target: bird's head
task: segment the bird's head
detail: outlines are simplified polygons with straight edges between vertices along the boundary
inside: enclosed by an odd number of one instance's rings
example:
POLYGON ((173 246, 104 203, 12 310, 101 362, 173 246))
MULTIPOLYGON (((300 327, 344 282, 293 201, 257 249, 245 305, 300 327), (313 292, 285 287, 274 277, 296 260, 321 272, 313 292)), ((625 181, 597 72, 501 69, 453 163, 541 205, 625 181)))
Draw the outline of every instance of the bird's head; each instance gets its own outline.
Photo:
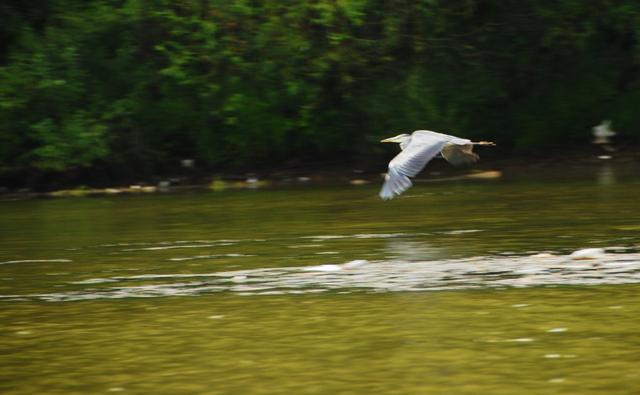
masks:
POLYGON ((381 140, 380 142, 387 143, 401 143, 410 138, 410 134, 403 133, 392 137, 381 140))

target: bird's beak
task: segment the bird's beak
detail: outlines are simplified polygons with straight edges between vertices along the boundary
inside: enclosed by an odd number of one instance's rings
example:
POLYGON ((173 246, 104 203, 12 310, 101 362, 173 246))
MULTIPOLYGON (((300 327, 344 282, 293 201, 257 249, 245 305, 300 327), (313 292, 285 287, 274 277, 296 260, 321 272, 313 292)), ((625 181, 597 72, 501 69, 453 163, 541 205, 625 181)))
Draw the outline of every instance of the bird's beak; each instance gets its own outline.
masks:
POLYGON ((379 142, 383 143, 389 143, 394 142, 394 138, 392 137, 390 138, 384 139, 379 142))

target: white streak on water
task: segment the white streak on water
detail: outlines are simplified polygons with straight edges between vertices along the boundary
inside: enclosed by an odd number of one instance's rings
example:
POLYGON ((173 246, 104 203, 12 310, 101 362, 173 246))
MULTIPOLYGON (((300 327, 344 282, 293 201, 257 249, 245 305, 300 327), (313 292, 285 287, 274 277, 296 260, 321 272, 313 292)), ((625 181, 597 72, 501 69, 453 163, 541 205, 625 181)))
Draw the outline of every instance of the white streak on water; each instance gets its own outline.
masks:
POLYGON ((532 342, 536 339, 528 338, 517 338, 515 339, 509 339, 505 341, 510 342, 514 342, 523 343, 532 342))
POLYGON ((223 242, 225 243, 199 244, 183 244, 177 245, 159 246, 139 248, 133 248, 123 249, 122 251, 126 252, 137 251, 145 251, 166 250, 173 249, 196 248, 201 248, 222 246, 226 246, 233 245, 234 243, 223 242))
POLYGON ((329 272, 342 270, 342 266, 340 265, 330 264, 326 264, 324 265, 312 266, 303 268, 302 270, 309 271, 329 272))
MULTIPOLYGON (((168 241, 146 242, 122 242, 105 244, 91 245, 85 248, 95 248, 116 247, 139 246, 166 246, 184 244, 202 244, 225 243, 237 243, 242 240, 219 239, 221 240, 182 240, 168 241)), ((251 241, 257 241, 256 239, 251 241)))
POLYGON ((373 233, 369 234, 363 234, 341 235, 327 235, 305 236, 300 237, 306 239, 311 239, 314 241, 319 241, 339 239, 376 239, 407 237, 412 237, 429 235, 429 233, 373 233))
MULTIPOLYGON (((501 289, 538 286, 619 284, 640 283, 640 253, 605 254, 600 258, 578 265, 566 255, 540 258, 535 256, 494 256, 459 259, 411 261, 403 260, 369 261, 360 260, 339 264, 252 269, 190 274, 149 274, 89 279, 70 283, 86 287, 71 291, 25 295, 0 295, 1 299, 20 299, 54 301, 65 301, 95 299, 138 298, 177 296, 192 296, 224 292, 246 295, 300 294, 320 292, 418 292, 486 288, 501 289)), ((527 305, 517 304, 512 307, 520 308, 527 305)))
POLYGON ((201 255, 185 257, 181 257, 169 258, 170 261, 184 261, 202 259, 212 259, 226 257, 251 257, 256 255, 233 253, 229 253, 227 254, 219 254, 205 255, 201 255))
POLYGON ((462 234, 473 233, 481 232, 484 230, 474 229, 469 229, 467 230, 456 230, 441 232, 440 233, 448 235, 458 235, 462 234))
POLYGON ((68 259, 31 259, 27 260, 15 260, 0 262, 0 264, 6 264, 25 263, 45 263, 43 262, 63 263, 72 262, 72 260, 68 259))

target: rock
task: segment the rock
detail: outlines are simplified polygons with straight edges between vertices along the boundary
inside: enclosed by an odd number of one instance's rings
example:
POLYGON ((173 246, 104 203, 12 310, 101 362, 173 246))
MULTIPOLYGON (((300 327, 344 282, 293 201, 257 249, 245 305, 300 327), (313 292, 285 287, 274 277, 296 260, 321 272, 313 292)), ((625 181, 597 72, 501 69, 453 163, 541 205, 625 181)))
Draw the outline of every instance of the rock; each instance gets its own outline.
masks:
POLYGON ((85 187, 79 187, 75 189, 65 190, 61 190, 50 192, 45 195, 55 197, 81 197, 91 195, 93 192, 93 190, 88 189, 85 187))
POLYGON ((347 262, 342 265, 342 268, 345 269, 350 269, 362 266, 368 263, 368 261, 366 260, 352 260, 354 261, 347 262))
POLYGON ((332 272, 347 270, 359 267, 368 263, 368 260, 353 260, 340 265, 332 264, 327 264, 316 266, 312 266, 303 268, 304 271, 332 272))
POLYGON ((182 167, 185 168, 192 168, 194 165, 195 161, 192 159, 182 159, 180 162, 182 167))
POLYGON ((582 249, 574 251, 573 253, 569 255, 569 258, 573 260, 581 260, 596 259, 601 258, 605 256, 605 250, 602 248, 585 248, 587 249, 582 249))
POLYGON ((481 172, 478 172, 469 174, 465 176, 466 178, 477 179, 496 179, 502 177, 502 172, 500 171, 485 171, 481 172))
POLYGON ((366 180, 360 179, 353 179, 355 180, 350 180, 350 184, 353 185, 362 185, 369 184, 370 182, 366 180))
POLYGON ((259 179, 256 177, 250 177, 252 178, 247 178, 245 182, 243 183, 239 183, 238 186, 240 188, 248 188, 253 189, 265 187, 271 184, 268 180, 263 180, 259 179))

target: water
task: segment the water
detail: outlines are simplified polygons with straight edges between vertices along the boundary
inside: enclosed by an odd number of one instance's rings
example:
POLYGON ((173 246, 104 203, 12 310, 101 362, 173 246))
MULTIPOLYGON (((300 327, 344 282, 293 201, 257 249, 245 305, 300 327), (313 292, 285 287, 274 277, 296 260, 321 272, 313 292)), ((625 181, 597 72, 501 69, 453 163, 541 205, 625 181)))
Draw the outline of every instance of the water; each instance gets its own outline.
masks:
POLYGON ((605 169, 578 177, 508 177, 502 180, 419 183, 400 199, 384 203, 376 198, 377 185, 307 187, 189 194, 0 202, 0 392, 15 394, 131 393, 284 394, 502 394, 525 393, 628 394, 640 391, 639 327, 640 321, 640 252, 639 179, 632 174, 605 169), (592 260, 571 260, 567 254, 581 248, 605 248, 604 253, 592 260))

